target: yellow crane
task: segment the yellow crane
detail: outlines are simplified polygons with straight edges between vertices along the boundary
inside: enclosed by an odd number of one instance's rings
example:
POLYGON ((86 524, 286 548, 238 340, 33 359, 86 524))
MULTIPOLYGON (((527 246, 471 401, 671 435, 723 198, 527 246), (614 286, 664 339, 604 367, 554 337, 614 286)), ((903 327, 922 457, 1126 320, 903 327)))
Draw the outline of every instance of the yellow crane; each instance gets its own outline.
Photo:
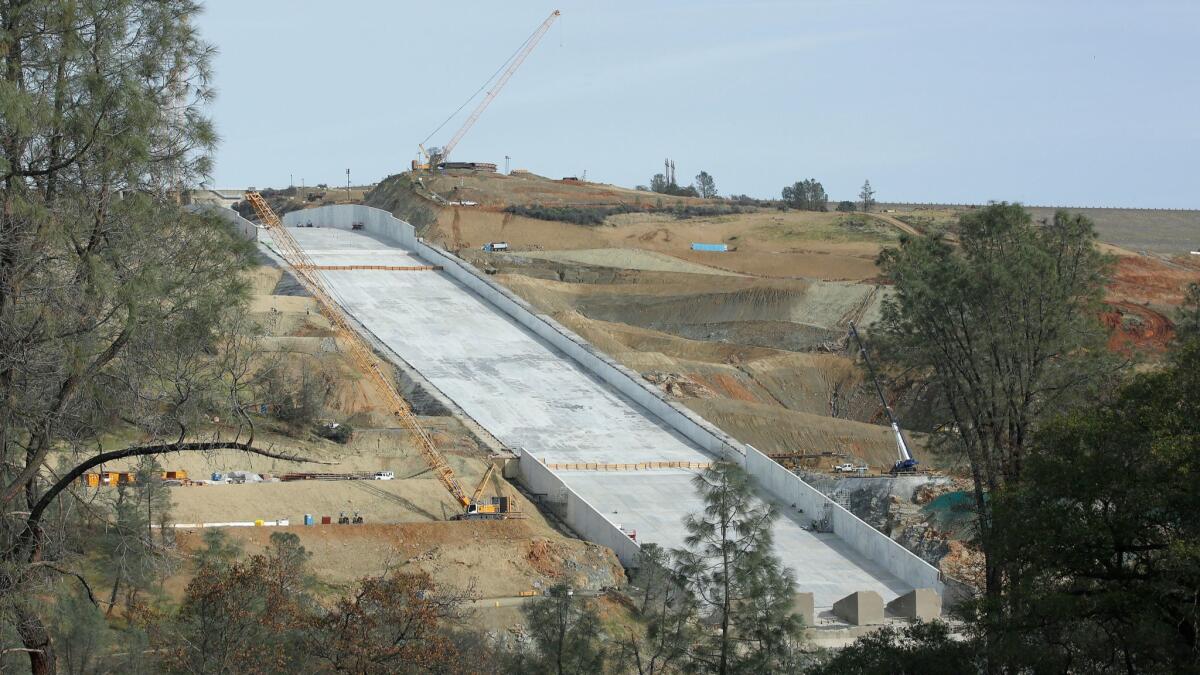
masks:
POLYGON ((434 444, 429 434, 421 426, 409 406, 374 356, 374 352, 358 332, 351 326, 349 318, 332 297, 315 265, 286 229, 282 222, 258 192, 249 192, 245 197, 254 209, 261 223, 267 228, 281 256, 290 267, 297 278, 313 297, 321 314, 331 323, 337 336, 346 347, 353 362, 384 394, 390 411, 415 438, 420 451, 435 475, 465 511, 458 518, 508 518, 507 499, 501 499, 499 503, 480 504, 478 500, 484 484, 495 467, 491 464, 474 496, 468 496, 452 470, 434 444))
MULTIPOLYGON (((443 146, 426 149, 423 142, 417 145, 423 161, 413 160, 412 170, 433 170, 446 161, 450 153, 478 119, 528 56, 561 13, 559 10, 554 10, 526 41, 510 61, 503 73, 447 144, 443 146)), ((440 126, 432 133, 438 133, 440 126)))

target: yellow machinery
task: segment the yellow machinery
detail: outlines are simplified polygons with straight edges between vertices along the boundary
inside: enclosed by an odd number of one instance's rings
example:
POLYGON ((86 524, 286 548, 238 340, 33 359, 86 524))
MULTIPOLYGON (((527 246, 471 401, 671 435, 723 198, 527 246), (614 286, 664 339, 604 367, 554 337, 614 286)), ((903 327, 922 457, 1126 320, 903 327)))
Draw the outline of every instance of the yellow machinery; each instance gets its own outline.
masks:
POLYGON ((421 160, 412 160, 412 171, 423 170, 427 171, 435 169, 442 163, 446 161, 450 153, 494 99, 556 20, 561 14, 559 10, 554 10, 546 20, 527 39, 516 55, 511 60, 503 73, 448 143, 444 147, 426 149, 423 142, 418 144, 421 160))
MULTIPOLYGON (((257 214, 260 221, 269 231, 278 251, 301 283, 313 295, 319 310, 331 323, 337 336, 346 347, 353 361, 384 393, 391 412, 415 438, 419 449, 435 475, 465 511, 459 518, 507 518, 507 499, 502 499, 500 505, 494 504, 481 505, 465 493, 451 468, 437 449, 428 433, 421 427, 411 409, 375 357, 372 349, 351 325, 348 317, 331 297, 317 268, 286 229, 278 217, 258 192, 248 192, 246 198, 257 214)), ((490 477, 490 467, 484 478, 490 477)))

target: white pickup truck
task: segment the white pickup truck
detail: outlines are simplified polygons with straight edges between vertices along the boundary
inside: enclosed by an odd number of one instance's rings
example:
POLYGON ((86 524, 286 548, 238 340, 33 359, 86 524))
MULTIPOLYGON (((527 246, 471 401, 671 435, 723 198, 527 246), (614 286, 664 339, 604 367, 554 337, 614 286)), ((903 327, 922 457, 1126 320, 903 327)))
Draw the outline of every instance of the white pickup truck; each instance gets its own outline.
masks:
POLYGON ((835 473, 864 473, 867 469, 866 465, 861 467, 849 462, 846 462, 835 465, 833 469, 835 473))

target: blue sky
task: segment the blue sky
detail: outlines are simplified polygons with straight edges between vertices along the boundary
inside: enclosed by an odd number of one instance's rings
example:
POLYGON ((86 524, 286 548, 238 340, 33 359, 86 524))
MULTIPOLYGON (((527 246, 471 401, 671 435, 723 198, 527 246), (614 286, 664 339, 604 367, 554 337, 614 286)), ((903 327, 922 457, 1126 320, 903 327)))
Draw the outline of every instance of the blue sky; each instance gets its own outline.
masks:
MULTIPOLYGON (((555 7, 561 18, 454 152, 454 159, 497 162, 555 177, 587 173, 588 179, 628 186, 647 183, 667 156, 675 160, 681 184, 703 169, 714 175, 720 193, 776 197, 784 184, 815 176, 834 198, 852 198, 867 177, 883 201, 981 202, 995 199, 1050 205, 1200 208, 1200 2, 1024 0, 719 2, 714 0, 557 2, 457 0, 453 2, 210 0, 198 25, 220 52, 215 60, 217 99, 210 109, 222 138, 212 184, 222 187, 344 183, 347 167, 355 184, 372 182, 407 168, 420 141, 477 89, 555 7)), ((435 146, 450 139, 457 120, 431 139, 435 146)))

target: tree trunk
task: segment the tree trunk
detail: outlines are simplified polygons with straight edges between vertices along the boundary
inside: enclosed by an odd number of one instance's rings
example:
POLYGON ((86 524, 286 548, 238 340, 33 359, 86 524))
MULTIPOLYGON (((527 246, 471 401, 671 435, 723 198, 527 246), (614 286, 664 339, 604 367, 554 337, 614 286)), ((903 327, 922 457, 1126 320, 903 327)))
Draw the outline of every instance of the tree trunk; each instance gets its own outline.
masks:
POLYGON ((32 675, 51 675, 57 672, 56 658, 49 634, 39 616, 24 602, 19 602, 14 609, 17 620, 17 631, 24 647, 28 650, 32 675))
POLYGON ((115 602, 118 594, 119 586, 121 579, 121 572, 119 566, 117 572, 108 603, 108 607, 105 613, 105 617, 109 618, 115 606, 115 602))

